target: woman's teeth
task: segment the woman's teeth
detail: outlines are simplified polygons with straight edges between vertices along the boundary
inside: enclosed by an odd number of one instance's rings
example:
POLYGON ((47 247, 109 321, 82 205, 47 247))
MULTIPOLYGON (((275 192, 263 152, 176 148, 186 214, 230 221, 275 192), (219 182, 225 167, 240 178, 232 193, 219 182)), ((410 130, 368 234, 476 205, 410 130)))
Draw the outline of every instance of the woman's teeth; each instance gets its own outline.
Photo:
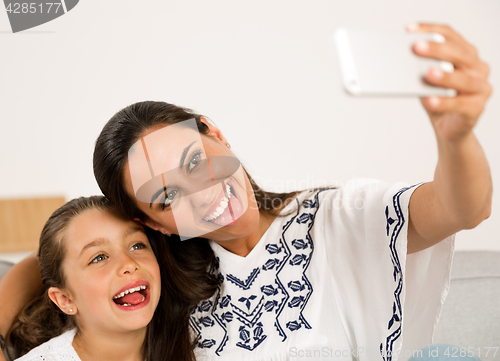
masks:
POLYGON ((229 199, 230 199, 232 195, 230 189, 230 187, 227 183, 225 191, 225 195, 222 199, 219 205, 220 206, 216 208, 215 212, 208 216, 203 219, 206 221, 212 221, 216 219, 224 212, 227 207, 229 203, 229 199))
MULTIPOLYGON (((146 286, 142 285, 144 286, 138 286, 134 288, 131 288, 127 290, 120 293, 113 297, 113 299, 118 299, 122 297, 127 294, 140 291, 141 290, 145 290, 146 288, 146 286)), ((129 304, 124 304, 127 305, 131 305, 129 304)))

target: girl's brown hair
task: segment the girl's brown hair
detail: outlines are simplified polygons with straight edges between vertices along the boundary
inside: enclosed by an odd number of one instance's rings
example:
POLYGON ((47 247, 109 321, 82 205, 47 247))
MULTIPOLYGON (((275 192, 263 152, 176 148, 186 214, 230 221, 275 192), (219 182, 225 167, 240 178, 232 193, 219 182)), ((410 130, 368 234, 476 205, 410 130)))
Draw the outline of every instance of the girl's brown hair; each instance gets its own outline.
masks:
MULTIPOLYGON (((48 296, 47 290, 51 287, 65 288, 66 280, 61 267, 66 255, 64 244, 70 240, 65 239, 65 230, 74 218, 85 211, 93 209, 112 212, 118 217, 123 217, 109 200, 101 195, 91 197, 83 197, 70 201, 54 212, 45 225, 41 234, 38 255, 42 279, 46 289, 44 293, 25 307, 11 329, 7 337, 10 358, 18 357, 26 353, 33 348, 61 334, 67 330, 77 327, 73 316, 65 314, 52 302, 48 296)), ((192 348, 178 349, 174 346, 178 343, 190 343, 189 327, 178 326, 179 319, 185 319, 186 302, 190 303, 190 296, 181 295, 177 287, 177 283, 171 281, 177 276, 175 272, 178 268, 176 259, 183 257, 178 255, 172 255, 176 250, 169 247, 168 243, 158 239, 156 232, 145 229, 157 259, 162 259, 160 266, 162 273, 160 300, 152 320, 148 325, 146 338, 142 349, 144 361, 175 360, 184 361, 192 359, 192 348)), ((196 264, 192 268, 196 270, 196 264)))

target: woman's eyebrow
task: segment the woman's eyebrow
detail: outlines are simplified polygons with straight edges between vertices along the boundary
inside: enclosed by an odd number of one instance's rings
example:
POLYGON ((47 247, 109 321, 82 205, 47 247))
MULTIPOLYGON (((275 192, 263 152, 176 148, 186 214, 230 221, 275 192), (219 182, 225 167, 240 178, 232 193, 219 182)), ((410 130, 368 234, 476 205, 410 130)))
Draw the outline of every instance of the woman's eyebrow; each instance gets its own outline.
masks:
POLYGON ((190 144, 184 149, 180 159, 179 168, 180 169, 182 168, 186 157, 188 152, 190 148, 196 141, 194 141, 190 144))
POLYGON ((149 207, 151 208, 154 201, 158 198, 160 194, 167 191, 167 188, 165 187, 158 189, 153 195, 151 199, 151 201, 149 207))

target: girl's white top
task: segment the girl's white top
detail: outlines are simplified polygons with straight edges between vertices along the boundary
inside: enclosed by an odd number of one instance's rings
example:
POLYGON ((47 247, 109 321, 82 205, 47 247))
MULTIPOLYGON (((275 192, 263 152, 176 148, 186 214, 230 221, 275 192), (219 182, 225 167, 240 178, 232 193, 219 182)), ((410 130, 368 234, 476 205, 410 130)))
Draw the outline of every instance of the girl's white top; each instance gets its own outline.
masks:
POLYGON ((33 349, 29 353, 15 360, 20 361, 81 361, 81 360, 72 345, 72 343, 77 329, 73 329, 64 333, 59 336, 55 337, 33 349))
POLYGON ((276 218, 254 249, 245 258, 235 255, 211 240, 211 245, 218 259, 217 273, 223 282, 217 293, 209 300, 200 303, 191 316, 191 323, 198 337, 196 352, 198 360, 228 360, 235 361, 336 360, 383 361, 405 360, 410 353, 430 343, 448 290, 454 245, 454 236, 418 253, 407 255, 408 208, 410 197, 416 186, 410 187, 404 184, 390 185, 381 181, 365 179, 350 181, 337 189, 304 192, 284 209, 283 214, 296 208, 291 215, 276 218))

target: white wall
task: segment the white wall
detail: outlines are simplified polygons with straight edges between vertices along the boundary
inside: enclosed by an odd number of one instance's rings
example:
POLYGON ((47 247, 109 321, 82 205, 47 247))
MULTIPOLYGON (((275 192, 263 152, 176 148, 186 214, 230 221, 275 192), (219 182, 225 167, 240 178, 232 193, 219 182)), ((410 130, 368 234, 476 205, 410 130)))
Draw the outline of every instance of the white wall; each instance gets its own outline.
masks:
MULTIPOLYGON (((500 49, 498 45, 500 5, 496 0, 342 1, 325 0, 303 1, 163 1, 83 0, 63 17, 23 33, 11 34, 6 12, 0 11, 0 112, 1 132, 0 153, 0 197, 20 197, 63 193, 67 198, 100 193, 92 173, 92 156, 94 141, 108 118, 121 108, 133 102, 144 100, 162 100, 192 108, 211 117, 224 132, 234 151, 257 178, 270 188, 311 186, 357 175, 413 183, 432 179, 437 157, 432 129, 418 99, 358 99, 347 96, 341 88, 337 62, 329 39, 335 28, 341 26, 398 29, 408 23, 423 20, 450 24, 479 48, 480 54, 492 67, 491 82, 500 89, 500 49)), ((499 141, 500 93, 493 94, 476 130, 490 160, 496 190, 500 185, 500 151, 499 141)), ((475 230, 461 233, 457 240, 457 249, 500 249, 500 240, 493 226, 500 223, 497 206, 500 196, 495 192, 493 215, 475 230)))

